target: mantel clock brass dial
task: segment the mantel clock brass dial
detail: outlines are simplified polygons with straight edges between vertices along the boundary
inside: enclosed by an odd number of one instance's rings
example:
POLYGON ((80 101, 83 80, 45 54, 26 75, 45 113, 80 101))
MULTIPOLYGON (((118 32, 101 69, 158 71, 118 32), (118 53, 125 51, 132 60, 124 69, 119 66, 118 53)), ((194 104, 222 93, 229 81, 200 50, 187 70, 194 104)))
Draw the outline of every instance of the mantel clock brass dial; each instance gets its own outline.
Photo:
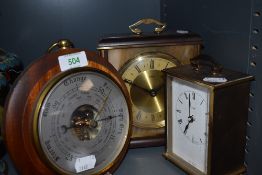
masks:
POLYGON ((88 51, 70 48, 71 44, 68 40, 63 40, 51 47, 51 50, 58 45, 62 49, 46 55, 35 62, 25 71, 17 82, 8 100, 6 108, 4 126, 6 144, 13 161, 20 174, 63 174, 67 175, 86 174, 110 174, 117 168, 124 156, 128 147, 131 129, 130 104, 126 88, 123 81, 114 68, 102 58, 93 53, 88 51))
POLYGON ((132 137, 135 138, 141 136, 141 132, 146 131, 143 136, 151 136, 147 133, 154 133, 154 135, 161 135, 165 125, 164 88, 165 87, 164 76, 162 70, 167 68, 174 67, 180 65, 180 62, 171 56, 163 53, 157 52, 151 52, 139 55, 135 58, 128 61, 120 70, 120 72, 129 92, 132 103, 132 107, 133 125, 134 125, 132 137))
POLYGON ((179 30, 171 32, 165 32, 166 24, 154 19, 142 19, 130 26, 129 27, 133 34, 122 34, 106 37, 100 40, 98 47, 101 56, 108 60, 121 74, 129 90, 132 102, 133 111, 132 116, 134 120, 130 147, 133 148, 138 147, 157 146, 164 145, 165 141, 165 136, 164 117, 165 113, 163 87, 165 83, 161 70, 182 64, 188 64, 190 59, 198 55, 200 51, 202 40, 198 35, 188 31, 183 31, 179 30), (145 32, 139 27, 143 24, 155 24, 154 33, 145 32))

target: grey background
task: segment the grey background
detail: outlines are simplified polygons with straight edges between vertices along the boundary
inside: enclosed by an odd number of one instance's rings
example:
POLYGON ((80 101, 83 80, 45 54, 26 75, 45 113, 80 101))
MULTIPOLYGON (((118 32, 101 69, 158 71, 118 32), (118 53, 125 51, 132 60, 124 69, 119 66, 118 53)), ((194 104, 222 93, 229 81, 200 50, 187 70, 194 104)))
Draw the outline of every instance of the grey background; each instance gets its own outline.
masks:
MULTIPOLYGON (((260 149, 262 146, 262 130, 261 107, 262 101, 261 89, 261 62, 262 58, 261 51, 262 39, 261 35, 262 25, 262 0, 256 0, 169 0, 69 0, 0 0, 0 47, 10 52, 16 53, 26 68, 32 61, 43 55, 48 47, 54 42, 63 38, 68 38, 79 48, 87 48, 90 50, 96 50, 96 46, 99 39, 108 34, 117 33, 129 33, 128 26, 142 18, 155 18, 166 22, 169 30, 181 29, 190 30, 200 34, 204 41, 205 48, 202 52, 212 55, 219 63, 228 68, 248 73, 256 76, 256 81, 253 82, 251 91, 254 96, 250 98, 250 112, 248 126, 246 157, 246 162, 248 170, 247 174, 254 175, 259 175, 262 171, 262 153, 260 149), (249 65, 252 61, 255 66, 249 65), (253 32, 256 28, 258 32, 253 32)), ((156 147, 154 148, 147 148, 133 149, 129 150, 127 155, 118 169, 114 174, 119 175, 149 174, 152 175, 181 175, 186 174, 162 157, 164 151, 164 147, 156 147)), ((15 170, 7 154, 5 158, 9 163, 11 175, 16 175, 15 170)), ((150 26, 145 30, 151 30, 150 26)))

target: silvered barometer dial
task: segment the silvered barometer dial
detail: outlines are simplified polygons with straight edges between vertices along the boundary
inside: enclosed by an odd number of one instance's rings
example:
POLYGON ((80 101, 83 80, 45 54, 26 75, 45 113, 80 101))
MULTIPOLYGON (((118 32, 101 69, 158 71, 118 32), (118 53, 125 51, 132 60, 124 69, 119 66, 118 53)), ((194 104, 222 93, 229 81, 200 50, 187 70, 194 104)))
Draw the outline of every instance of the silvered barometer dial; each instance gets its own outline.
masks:
POLYGON ((58 173, 73 174, 94 174, 104 172, 117 159, 126 142, 129 129, 129 116, 128 105, 121 89, 113 80, 101 72, 88 69, 83 69, 75 70, 64 72, 48 84, 43 92, 40 96, 37 109, 35 113, 35 140, 38 145, 39 151, 45 156, 46 160, 58 173))

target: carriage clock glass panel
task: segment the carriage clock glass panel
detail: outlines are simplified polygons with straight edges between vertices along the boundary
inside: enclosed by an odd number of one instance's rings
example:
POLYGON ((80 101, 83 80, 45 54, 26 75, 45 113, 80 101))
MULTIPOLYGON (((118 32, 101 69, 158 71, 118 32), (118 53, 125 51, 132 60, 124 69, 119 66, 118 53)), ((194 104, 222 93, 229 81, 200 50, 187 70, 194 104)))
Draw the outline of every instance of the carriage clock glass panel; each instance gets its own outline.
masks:
POLYGON ((208 89, 189 82, 184 81, 177 78, 172 78, 172 116, 173 116, 172 123, 172 146, 171 148, 173 153, 177 156, 181 157, 187 162, 201 171, 201 172, 206 173, 207 171, 208 130, 209 101, 210 94, 208 89))
POLYGON ((129 122, 128 117, 123 117, 129 115, 126 100, 119 87, 113 81, 103 74, 91 71, 85 72, 85 71, 67 75, 60 80, 56 82, 55 86, 50 88, 43 101, 38 114, 38 136, 42 150, 51 164, 56 169, 60 172, 71 174, 79 173, 83 171, 89 174, 100 172, 108 165, 112 163, 111 161, 116 159, 117 155, 119 155, 127 137, 129 122))

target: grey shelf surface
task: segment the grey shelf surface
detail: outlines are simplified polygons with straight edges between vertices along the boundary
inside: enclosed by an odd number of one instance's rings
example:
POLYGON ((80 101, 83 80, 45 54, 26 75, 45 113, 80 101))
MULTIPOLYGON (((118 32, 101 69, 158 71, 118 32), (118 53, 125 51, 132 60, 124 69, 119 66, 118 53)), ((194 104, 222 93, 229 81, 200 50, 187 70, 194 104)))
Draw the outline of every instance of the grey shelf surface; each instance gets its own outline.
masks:
MULTIPOLYGON (((183 171, 178 168, 163 157, 162 154, 165 150, 164 147, 152 147, 148 148, 143 148, 129 149, 125 157, 120 165, 113 175, 166 175, 186 175, 183 171)), ((3 160, 7 161, 9 168, 9 175, 18 175, 18 174, 15 169, 11 160, 10 160, 8 155, 6 154, 3 160)))

